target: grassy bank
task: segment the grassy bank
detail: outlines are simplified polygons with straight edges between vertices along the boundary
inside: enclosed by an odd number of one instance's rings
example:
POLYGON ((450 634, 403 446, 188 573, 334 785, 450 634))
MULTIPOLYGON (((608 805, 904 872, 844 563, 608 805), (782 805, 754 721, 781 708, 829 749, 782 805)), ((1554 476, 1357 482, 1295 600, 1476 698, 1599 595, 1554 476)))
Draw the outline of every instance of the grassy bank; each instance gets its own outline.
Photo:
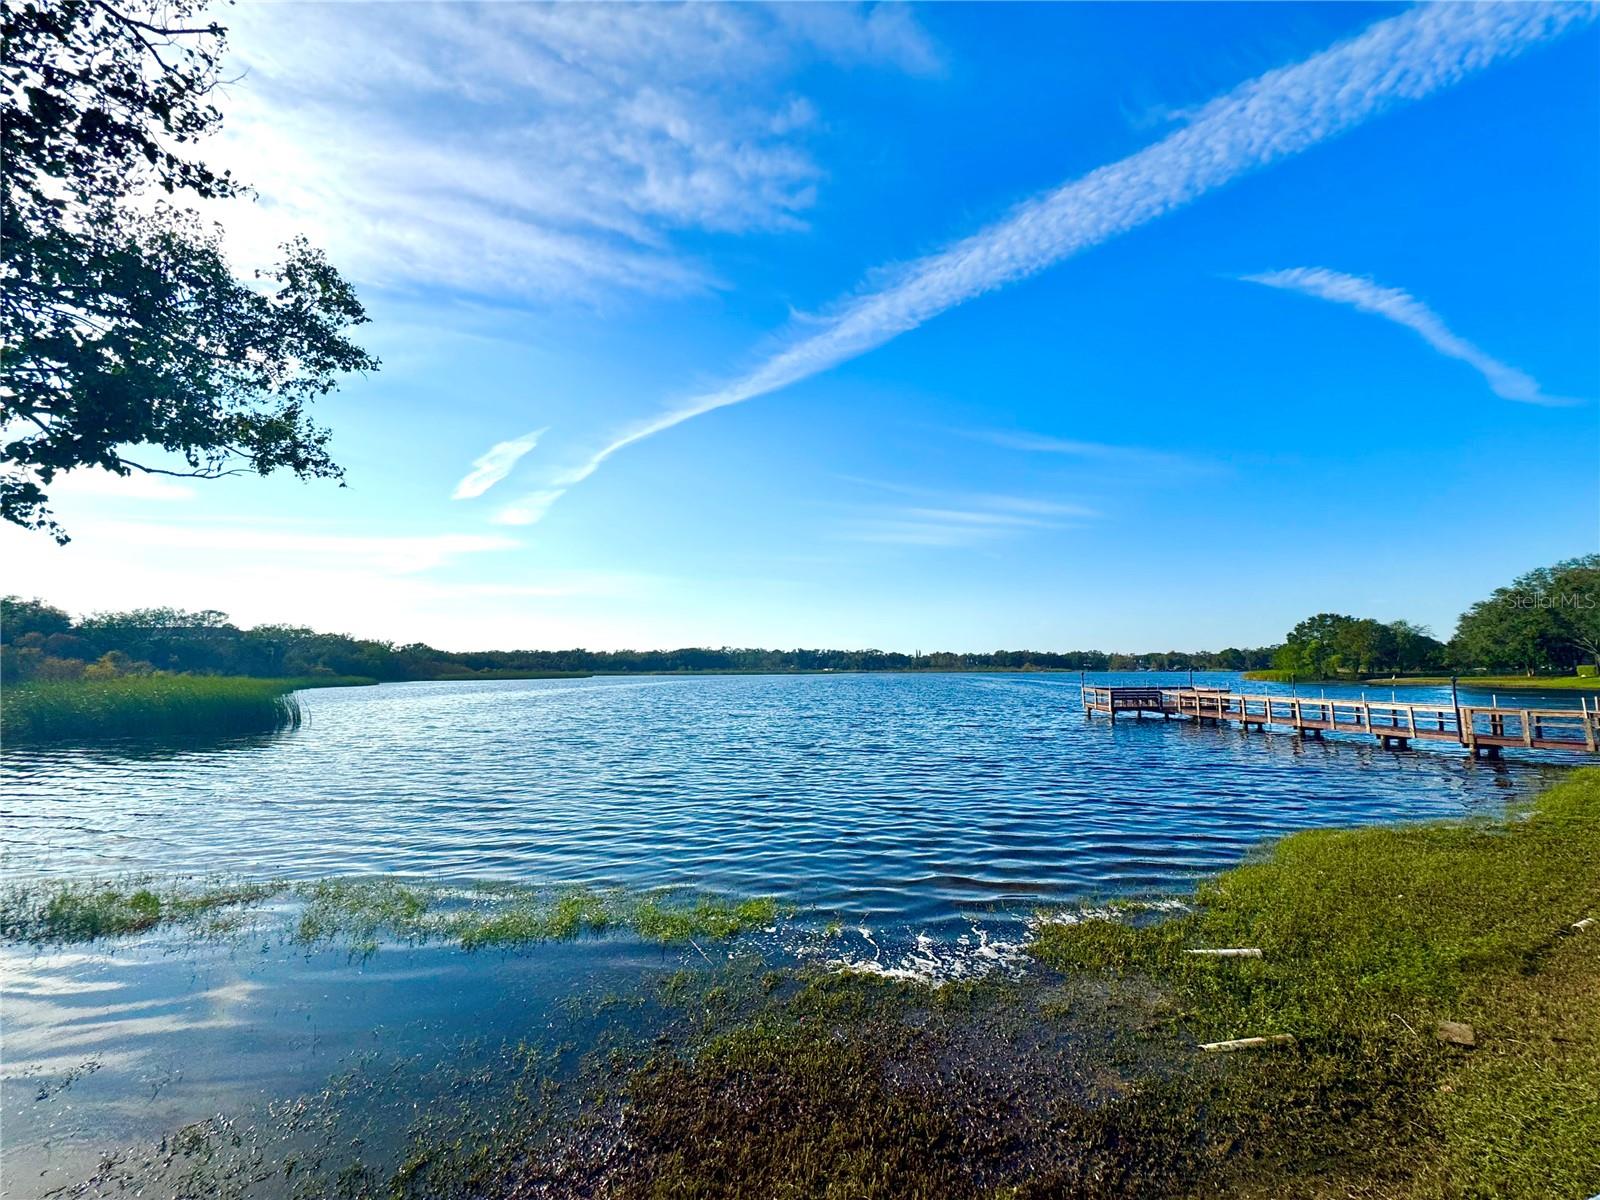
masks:
POLYGON ((1589 1196, 1600 1184, 1600 925, 1578 934, 1573 924, 1600 911, 1600 771, 1585 769, 1542 796, 1531 810, 1506 821, 1393 826, 1296 834, 1276 844, 1270 854, 1203 886, 1191 915, 1144 927, 1104 919, 1045 926, 1033 951, 1056 969, 1092 974, 1115 986, 1154 987, 1179 1007, 1185 1029, 1198 1041, 1289 1034, 1297 1044, 1233 1073, 1206 1122, 1253 1142, 1263 1194, 1289 1178, 1295 1195, 1347 1195, 1379 1184, 1392 1196, 1589 1196), (1470 1025, 1479 1044, 1470 1051, 1438 1040, 1443 1021, 1470 1025), (1189 956, 1188 948, 1259 947, 1260 960, 1189 956))
POLYGON ((291 692, 302 688, 371 683, 354 677, 318 677, 294 680, 182 675, 152 675, 90 681, 33 682, 8 686, 0 700, 0 737, 7 743, 16 743, 162 735, 241 735, 267 733, 298 724, 301 711, 291 692))

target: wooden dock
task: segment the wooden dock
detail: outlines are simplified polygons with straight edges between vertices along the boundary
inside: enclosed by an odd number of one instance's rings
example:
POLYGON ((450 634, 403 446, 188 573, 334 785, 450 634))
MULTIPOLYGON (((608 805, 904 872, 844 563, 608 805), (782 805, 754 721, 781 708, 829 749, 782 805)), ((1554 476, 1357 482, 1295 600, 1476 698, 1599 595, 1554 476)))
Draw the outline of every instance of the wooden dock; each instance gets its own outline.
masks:
POLYGON ((1499 757, 1503 748, 1600 753, 1600 704, 1593 707, 1582 697, 1580 709, 1543 709, 1472 705, 1424 704, 1236 693, 1223 689, 1192 687, 1122 687, 1083 685, 1085 716, 1126 714, 1184 718, 1206 723, 1233 723, 1245 729, 1279 727, 1303 736, 1321 737, 1325 732, 1372 736, 1385 748, 1406 749, 1416 740, 1456 743, 1477 756, 1499 757))

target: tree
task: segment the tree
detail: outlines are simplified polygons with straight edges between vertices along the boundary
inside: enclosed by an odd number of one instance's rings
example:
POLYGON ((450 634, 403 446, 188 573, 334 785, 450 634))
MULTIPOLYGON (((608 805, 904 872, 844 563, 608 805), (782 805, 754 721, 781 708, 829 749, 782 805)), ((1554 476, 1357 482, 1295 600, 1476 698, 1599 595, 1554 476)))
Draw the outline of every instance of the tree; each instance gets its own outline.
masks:
POLYGON ((1590 656, 1600 663, 1600 555, 1588 555, 1525 573, 1475 604, 1462 616, 1450 647, 1453 661, 1461 665, 1518 669, 1531 674, 1540 669, 1571 670, 1581 656, 1590 656))
POLYGON ((355 294, 322 255, 299 238, 283 247, 283 261, 247 285, 234 278, 222 253, 217 231, 170 202, 146 203, 150 190, 202 199, 241 198, 245 188, 186 153, 192 143, 215 130, 221 115, 211 103, 226 32, 214 22, 187 23, 202 7, 196 0, 13 0, 4 9, 4 93, 0 97, 6 160, 0 199, 0 338, 7 369, 1 388, 0 515, 15 523, 67 537, 49 513, 46 490, 58 473, 85 466, 209 478, 244 471, 288 470, 301 478, 342 478, 327 450, 328 432, 310 421, 308 406, 347 373, 375 370, 379 363, 344 334, 367 319, 355 294), (139 445, 168 451, 176 460, 130 456, 139 445))
POLYGON ((1444 662, 1445 645, 1433 637, 1429 629, 1404 620, 1395 620, 1389 625, 1394 647, 1394 667, 1403 672, 1425 671, 1439 668, 1444 662))
POLYGON ((1356 619, 1343 614, 1323 613, 1300 621, 1288 634, 1284 644, 1274 656, 1273 664, 1276 669, 1289 671, 1307 678, 1324 678, 1336 673, 1340 665, 1338 640, 1340 632, 1356 619))
POLYGON ((0 641, 11 642, 34 632, 46 636, 68 632, 72 626, 71 618, 66 612, 39 599, 25 600, 16 595, 8 595, 0 599, 0 641))
POLYGON ((1558 562, 1554 567, 1532 572, 1514 582, 1514 586, 1533 595, 1535 602, 1543 603, 1551 609, 1560 635, 1570 648, 1600 664, 1600 553, 1558 562))

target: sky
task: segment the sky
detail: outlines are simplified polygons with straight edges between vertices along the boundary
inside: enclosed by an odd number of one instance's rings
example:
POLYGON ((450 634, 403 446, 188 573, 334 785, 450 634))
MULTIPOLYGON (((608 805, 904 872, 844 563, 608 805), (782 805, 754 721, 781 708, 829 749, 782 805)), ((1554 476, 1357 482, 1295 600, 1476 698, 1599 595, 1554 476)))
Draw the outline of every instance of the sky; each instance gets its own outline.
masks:
POLYGON ((209 208, 241 272, 304 232, 355 285, 373 319, 358 335, 384 366, 318 403, 348 486, 275 477, 196 481, 77 473, 52 490, 70 545, 8 527, 0 532, 8 589, 80 612, 165 604, 454 649, 715 646, 1138 650, 1263 645, 1320 610, 1419 622, 1448 637, 1461 610, 1520 572, 1600 547, 1600 7, 1576 5, 800 5, 262 4, 245 0, 220 12, 231 39, 223 128, 204 155, 255 184, 256 201, 209 208))

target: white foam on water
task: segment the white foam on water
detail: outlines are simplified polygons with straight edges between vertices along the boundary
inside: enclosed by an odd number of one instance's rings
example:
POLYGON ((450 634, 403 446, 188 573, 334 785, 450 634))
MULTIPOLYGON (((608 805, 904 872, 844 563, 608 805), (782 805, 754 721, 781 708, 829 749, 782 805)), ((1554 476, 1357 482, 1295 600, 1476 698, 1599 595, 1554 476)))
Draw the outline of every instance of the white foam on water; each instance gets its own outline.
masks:
POLYGON ((1025 939, 995 937, 975 922, 970 932, 953 940, 937 938, 925 932, 917 933, 912 943, 902 949, 885 947, 864 928, 855 931, 871 952, 849 945, 839 946, 840 936, 799 949, 802 957, 819 958, 828 969, 932 986, 984 977, 998 970, 1019 972, 1025 960, 1025 939))
POLYGON ((1027 921, 1030 932, 1051 925, 1073 925, 1088 920, 1120 920, 1141 913, 1173 913, 1190 911, 1193 905, 1176 898, 1158 898, 1158 899, 1122 902, 1109 906, 1089 906, 1046 910, 1035 914, 1027 921))
POLYGON ((1125 920, 1142 913, 1172 913, 1188 911, 1191 905, 1174 897, 1142 901, 1120 902, 1114 905, 1055 909, 1033 914, 1024 921, 1007 923, 1003 932, 995 933, 974 920, 969 931, 952 938, 939 938, 923 931, 904 946, 888 944, 865 925, 810 937, 792 951, 800 958, 815 961, 832 970, 936 987, 946 983, 979 979, 998 972, 1018 976, 1029 960, 1029 949, 1041 929, 1053 925, 1070 925, 1093 919, 1125 920))

